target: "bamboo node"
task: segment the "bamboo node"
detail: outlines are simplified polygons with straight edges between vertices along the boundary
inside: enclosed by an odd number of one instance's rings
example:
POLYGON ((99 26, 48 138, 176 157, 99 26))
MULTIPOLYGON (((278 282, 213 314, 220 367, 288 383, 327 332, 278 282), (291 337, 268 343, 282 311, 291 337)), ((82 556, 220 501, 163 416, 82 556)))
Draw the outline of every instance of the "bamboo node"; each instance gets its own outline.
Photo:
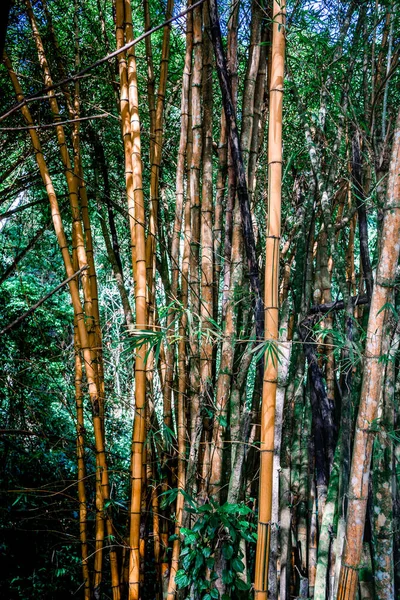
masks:
POLYGON ((368 501, 368 496, 364 497, 365 496, 359 496, 347 494, 348 499, 350 500, 367 501, 368 501))
POLYGON ((350 565, 346 563, 343 563, 343 568, 352 569, 350 570, 357 571, 359 570, 363 567, 359 566, 356 566, 350 565))
POLYGON ((381 209, 382 212, 385 212, 391 210, 400 209, 400 205, 399 203, 396 203, 389 205, 382 208, 381 209))

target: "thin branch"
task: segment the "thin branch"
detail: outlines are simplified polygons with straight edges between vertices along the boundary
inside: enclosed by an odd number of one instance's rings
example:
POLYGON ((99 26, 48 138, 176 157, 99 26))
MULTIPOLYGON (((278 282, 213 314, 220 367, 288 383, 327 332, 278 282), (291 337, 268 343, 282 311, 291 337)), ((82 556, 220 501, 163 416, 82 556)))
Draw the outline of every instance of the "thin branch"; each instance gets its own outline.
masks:
POLYGON ((68 124, 74 124, 78 122, 96 119, 105 118, 109 116, 108 114, 100 114, 96 115, 78 118, 70 120, 62 121, 55 121, 54 123, 39 125, 35 125, 20 127, 12 127, 0 128, 0 131, 25 131, 33 129, 45 129, 54 127, 61 126, 68 124))
POLYGON ((95 68, 109 61, 137 44, 148 36, 167 26, 176 20, 182 17, 199 6, 202 5, 205 0, 199 0, 199 1, 187 8, 185 10, 165 21, 161 24, 142 34, 132 41, 95 62, 73 75, 51 85, 43 88, 35 94, 27 96, 24 101, 22 101, 15 105, 6 112, 0 115, 0 121, 11 115, 18 110, 28 101, 36 99, 44 93, 56 89, 76 80, 95 68))
POLYGON ((35 206, 39 204, 47 203, 48 199, 46 198, 44 199, 36 200, 18 207, 12 210, 10 210, 4 213, 0 214, 0 221, 10 217, 11 216, 28 208, 35 206))
POLYGON ((53 295, 62 288, 66 285, 73 279, 79 275, 85 270, 89 268, 88 264, 80 269, 71 276, 62 282, 42 298, 27 311, 22 315, 15 320, 0 331, 0 336, 15 327, 29 316, 39 307, 53 295))
POLYGON ((13 273, 18 265, 21 261, 33 247, 47 229, 49 229, 52 224, 52 219, 49 219, 45 225, 40 228, 27 245, 14 259, 13 261, 0 276, 0 285, 13 273))
POLYGON ((13 435, 34 436, 38 436, 36 437, 42 436, 42 433, 38 433, 27 430, 11 429, 0 429, 0 435, 13 435))
MULTIPOLYGON (((324 314, 329 312, 338 310, 342 310, 346 308, 344 300, 338 300, 328 303, 315 305, 310 308, 308 312, 309 315, 324 314)), ((367 295, 360 296, 359 295, 351 297, 351 302, 353 307, 363 305, 369 304, 369 299, 367 295)))

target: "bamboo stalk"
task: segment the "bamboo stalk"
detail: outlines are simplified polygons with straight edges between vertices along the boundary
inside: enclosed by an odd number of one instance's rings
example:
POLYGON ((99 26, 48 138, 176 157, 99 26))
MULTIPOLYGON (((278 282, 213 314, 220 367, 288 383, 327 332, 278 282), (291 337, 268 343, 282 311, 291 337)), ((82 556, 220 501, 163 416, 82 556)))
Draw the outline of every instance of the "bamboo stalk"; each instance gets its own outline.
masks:
MULTIPOLYGON (((268 171, 269 177, 267 238, 265 276, 265 341, 274 344, 278 337, 279 248, 281 212, 282 146, 282 112, 285 36, 284 30, 285 18, 285 11, 279 2, 275 0, 273 7, 272 55, 270 89, 270 118, 268 144, 268 171)), ((277 355, 267 349, 265 365, 261 411, 260 466, 260 491, 258 525, 258 537, 256 555, 255 600, 267 600, 268 586, 268 568, 270 525, 272 506, 272 487, 275 407, 278 367, 277 355)))
MULTIPOLYGON (((213 360, 212 320, 214 308, 214 276, 213 253, 213 215, 214 211, 213 202, 213 166, 212 162, 213 144, 212 126, 213 104, 213 81, 212 50, 208 10, 206 4, 203 7, 204 34, 203 39, 203 75, 202 96, 203 112, 202 125, 203 129, 202 158, 202 189, 200 218, 201 240, 201 295, 200 314, 202 335, 201 337, 199 363, 200 367, 200 392, 202 406, 208 406, 212 403, 213 365, 213 360)), ((208 496, 208 484, 211 469, 209 436, 206 435, 203 447, 203 463, 201 499, 206 501, 208 496)))
MULTIPOLYGON (((200 176, 202 141, 201 99, 202 71, 202 11, 199 6, 193 13, 193 58, 191 88, 191 113, 192 135, 191 157, 189 179, 190 215, 190 240, 189 275, 190 304, 193 316, 198 319, 200 312, 199 248, 200 244, 200 176)), ((200 440, 202 433, 202 421, 200 401, 199 346, 198 337, 193 327, 189 339, 191 355, 190 360, 189 379, 191 395, 190 400, 190 446, 187 470, 188 493, 195 498, 197 491, 197 484, 196 477, 200 440)))
POLYGON ((88 560, 87 511, 87 504, 85 484, 86 474, 84 456, 85 450, 84 431, 85 433, 84 422, 83 400, 82 383, 82 363, 79 346, 79 336, 76 329, 74 335, 75 359, 75 391, 76 413, 77 417, 76 424, 77 439, 76 437, 76 448, 78 468, 78 489, 79 511, 79 529, 81 546, 82 568, 82 572, 84 584, 84 596, 85 600, 90 600, 91 596, 91 590, 88 560))
POLYGON ((393 285, 400 250, 398 242, 400 235, 400 180, 398 175, 400 168, 400 111, 396 122, 389 174, 388 185, 382 229, 382 244, 380 257, 378 263, 376 279, 372 295, 365 352, 366 365, 364 373, 354 441, 349 490, 349 503, 346 530, 346 544, 340 574, 338 593, 338 600, 354 600, 357 592, 358 568, 360 563, 368 494, 368 487, 373 436, 370 428, 372 422, 376 417, 383 372, 383 363, 381 362, 382 330, 386 312, 385 307, 390 289, 393 285))
MULTIPOLYGON (((171 251, 171 267, 172 271, 171 284, 171 300, 174 301, 178 293, 180 242, 182 229, 183 209, 185 201, 185 160, 187 152, 189 117, 189 94, 193 44, 193 36, 192 13, 188 13, 186 25, 186 44, 185 63, 182 83, 181 106, 181 129, 176 176, 176 197, 175 218, 171 251)), ((184 495, 186 488, 186 426, 185 415, 186 379, 185 359, 186 349, 185 334, 186 316, 182 316, 179 330, 178 353, 178 382, 177 415, 178 461, 178 469, 177 484, 179 490, 176 503, 175 524, 175 533, 176 537, 173 543, 170 573, 167 594, 168 600, 174 600, 176 593, 175 575, 179 567, 179 559, 181 544, 180 529, 183 523, 184 495)), ((183 307, 187 308, 187 271, 182 264, 182 295, 181 300, 183 307)), ((173 361, 174 355, 172 351, 167 356, 167 370, 169 361, 173 361)), ((187 247, 189 242, 185 240, 185 244, 187 247)))
MULTIPOLYGON (((124 113, 126 145, 124 150, 131 153, 126 158, 127 163, 132 165, 132 184, 129 176, 127 180, 127 189, 132 249, 132 265, 135 284, 136 318, 136 328, 140 330, 147 328, 146 279, 145 224, 145 212, 142 177, 141 144, 136 62, 133 51, 128 54, 129 91, 126 88, 126 66, 121 64, 121 73, 124 85, 121 89, 121 101, 124 113)), ((138 600, 140 593, 140 532, 142 493, 142 470, 144 446, 146 430, 146 344, 137 350, 135 362, 135 413, 132 440, 131 469, 131 487, 129 541, 130 548, 129 559, 129 600, 138 600)), ((129 0, 125 1, 126 34, 128 38, 132 35, 131 28, 131 17, 129 0)), ((123 0, 121 0, 119 25, 122 30, 123 0)), ((120 44, 122 41, 121 30, 119 34, 120 44)))
MULTIPOLYGON (((99 477, 101 492, 99 498, 102 513, 104 509, 104 501, 109 498, 109 479, 104 444, 102 421, 100 414, 99 393, 96 381, 97 377, 92 362, 92 348, 84 318, 84 313, 79 294, 78 286, 74 274, 74 269, 69 251, 66 237, 62 222, 59 206, 53 185, 36 130, 30 128, 29 132, 35 152, 36 161, 45 187, 48 195, 54 227, 64 264, 67 276, 71 278, 69 284, 70 293, 73 306, 89 390, 92 407, 96 450, 96 459, 97 473, 99 477)), ((23 98, 22 90, 9 58, 4 52, 3 59, 9 73, 18 101, 22 106, 21 111, 28 126, 34 124, 29 110, 26 104, 22 102, 23 98)), ((117 570, 115 549, 111 549, 110 556, 112 572, 117 570)), ((119 588, 113 588, 113 594, 114 600, 119 600, 119 588)), ((106 516, 108 526, 112 532, 112 523, 110 517, 106 516)))

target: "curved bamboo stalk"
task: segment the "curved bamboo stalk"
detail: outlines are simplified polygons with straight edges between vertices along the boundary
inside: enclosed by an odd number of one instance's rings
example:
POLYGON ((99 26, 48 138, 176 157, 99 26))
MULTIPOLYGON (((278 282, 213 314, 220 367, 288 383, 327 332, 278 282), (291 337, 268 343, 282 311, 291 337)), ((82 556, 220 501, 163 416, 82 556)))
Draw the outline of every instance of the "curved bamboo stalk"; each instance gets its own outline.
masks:
MULTIPOLYGON (((92 359, 92 348, 85 322, 83 309, 79 294, 78 285, 76 279, 71 279, 69 286, 85 368, 93 414, 93 420, 96 450, 96 462, 101 491, 99 498, 101 512, 104 513, 104 501, 109 498, 109 479, 105 452, 102 421, 100 411, 99 391, 97 385, 97 375, 94 369, 92 359)), ((35 152, 36 161, 45 187, 48 195, 54 227, 66 271, 67 277, 72 277, 75 272, 70 254, 57 199, 48 168, 45 161, 38 135, 35 129, 30 128, 29 132, 35 152)), ((4 52, 3 59, 9 73, 18 101, 21 105, 21 111, 28 126, 33 125, 33 121, 27 105, 23 102, 24 98, 17 76, 7 55, 4 52)), ((113 547, 110 552, 110 558, 112 577, 113 596, 114 600, 119 600, 119 584, 116 585, 114 577, 118 570, 115 550, 113 547)), ((113 529, 110 517, 106 515, 107 528, 111 535, 113 529)))
MULTIPOLYGON (((99 411, 104 439, 104 375, 97 282, 93 251, 93 245, 88 207, 88 201, 81 162, 79 122, 80 108, 80 89, 79 80, 76 81, 73 101, 66 86, 63 90, 71 120, 74 121, 72 139, 74 163, 72 168, 63 127, 61 126, 58 105, 54 92, 50 90, 48 96, 55 123, 59 148, 65 171, 73 218, 73 243, 80 269, 85 263, 89 265, 88 276, 82 279, 85 304, 85 310, 88 321, 88 332, 98 393, 99 411), (83 229, 80 217, 82 211, 83 229)), ((94 589, 96 594, 100 588, 102 575, 102 547, 104 539, 104 499, 100 498, 102 491, 98 481, 97 497, 95 575, 94 589)), ((31 24, 39 59, 44 75, 45 85, 49 87, 53 84, 49 66, 30 0, 26 0, 27 11, 31 24)), ((78 8, 76 2, 74 15, 75 35, 75 65, 78 69, 80 65, 79 44, 78 8)), ((118 598, 118 578, 115 549, 111 548, 112 583, 114 596, 118 598)), ((49 23, 61 76, 66 75, 62 61, 57 41, 50 17, 49 23)), ((108 536, 114 534, 111 524, 107 519, 106 524, 108 536)))
MULTIPOLYGON (((72 214, 73 224, 79 268, 88 263, 84 242, 84 239, 80 215, 78 196, 78 183, 73 170, 70 159, 63 126, 59 124, 55 126, 61 158, 64 166, 70 201, 72 214)), ((43 44, 32 8, 30 0, 25 0, 28 15, 31 25, 40 65, 44 75, 44 81, 46 86, 52 86, 53 83, 48 62, 45 53, 43 44)), ((93 327, 93 309, 89 277, 87 273, 82 278, 82 282, 85 298, 85 312, 90 323, 89 335, 92 339, 94 334, 93 327)), ((56 123, 61 120, 58 104, 54 91, 50 90, 48 93, 49 103, 54 119, 56 123)))

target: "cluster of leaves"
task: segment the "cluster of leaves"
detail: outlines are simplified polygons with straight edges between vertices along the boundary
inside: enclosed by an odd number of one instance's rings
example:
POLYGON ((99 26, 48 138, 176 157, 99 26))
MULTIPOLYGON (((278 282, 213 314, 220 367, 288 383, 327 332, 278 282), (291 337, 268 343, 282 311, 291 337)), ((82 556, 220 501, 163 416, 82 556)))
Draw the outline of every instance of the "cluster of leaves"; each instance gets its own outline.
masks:
POLYGON ((186 590, 189 598, 190 591, 193 587, 195 596, 203 600, 219 599, 219 593, 213 584, 218 577, 215 569, 217 558, 222 557, 222 580, 226 587, 226 591, 223 595, 221 600, 228 600, 235 591, 248 591, 251 585, 245 572, 244 556, 240 542, 244 539, 250 544, 254 544, 257 538, 254 524, 249 517, 253 511, 244 504, 232 504, 226 503, 220 506, 214 502, 208 503, 188 510, 196 515, 196 521, 192 529, 182 528, 180 533, 183 537, 181 555, 181 568, 177 573, 176 578, 177 588, 186 590))

